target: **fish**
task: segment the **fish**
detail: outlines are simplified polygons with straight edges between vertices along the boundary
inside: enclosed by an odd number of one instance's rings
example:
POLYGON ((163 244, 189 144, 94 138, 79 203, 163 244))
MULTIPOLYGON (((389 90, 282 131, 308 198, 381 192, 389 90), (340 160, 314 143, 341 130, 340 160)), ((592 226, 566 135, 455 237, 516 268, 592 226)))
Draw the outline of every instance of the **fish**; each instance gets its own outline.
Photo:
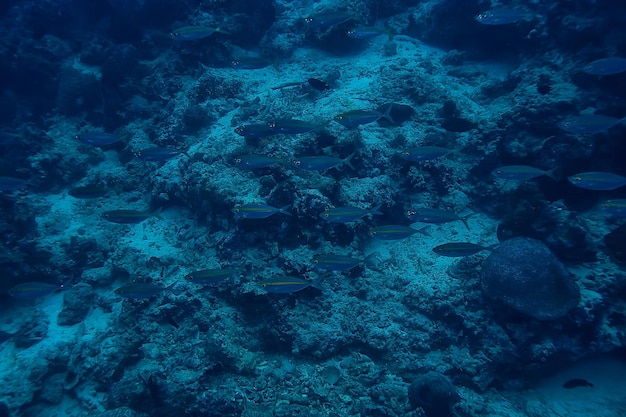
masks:
POLYGON ((617 189, 626 185, 626 177, 616 174, 608 172, 585 172, 577 174, 568 177, 568 179, 574 186, 585 189, 592 190, 598 190, 605 191, 617 189))
POLYGON ((492 250, 491 247, 487 247, 467 242, 451 242, 444 244, 434 247, 436 248, 431 249, 438 255, 450 257, 463 257, 472 255, 484 250, 492 250))
POLYGON ((338 169, 344 165, 348 166, 354 170, 355 168, 350 162, 350 161, 356 153, 353 153, 344 159, 338 157, 322 156, 305 156, 297 158, 291 161, 292 165, 300 169, 315 171, 319 171, 334 168, 338 169))
POLYGON ((28 184, 28 180, 10 177, 0 177, 0 191, 13 191, 23 187, 28 184))
POLYGON ((173 158, 177 156, 185 153, 176 149, 164 147, 152 147, 136 151, 135 156, 140 159, 147 162, 155 162, 166 161, 173 158))
POLYGON ((416 208, 407 210, 406 216, 410 221, 434 224, 441 224, 456 221, 462 221, 466 228, 470 230, 467 220, 473 213, 466 216, 462 217, 453 212, 446 211, 432 208, 416 208))
POLYGON ((314 130, 317 130, 325 126, 327 123, 320 124, 294 119, 279 119, 277 120, 268 122, 267 125, 270 130, 276 134, 301 134, 310 132, 314 130))
POLYGON ((217 32, 228 34, 220 28, 216 28, 203 26, 188 26, 184 27, 178 28, 169 33, 171 38, 177 41, 186 41, 197 40, 205 38, 210 36, 217 32))
POLYGON ((588 381, 584 379, 576 378, 567 381, 563 384, 563 388, 570 389, 578 387, 593 387, 593 384, 588 381))
POLYGON ((22 254, 17 254, 7 251, 3 249, 0 249, 0 264, 11 263, 18 263, 23 262, 24 258, 22 254))
POLYGON ((626 199, 610 199, 612 200, 607 200, 599 204, 600 209, 605 212, 611 215, 621 217, 626 217, 626 199))
POLYGON ((234 131, 239 135, 248 138, 260 138, 267 137, 275 135, 275 132, 265 123, 263 124, 254 124, 244 125, 237 127, 234 131))
POLYGON ((270 293, 289 294, 297 292, 309 287, 317 287, 312 283, 300 278, 289 276, 280 276, 259 282, 259 285, 266 291, 270 293))
POLYGON ((355 27, 347 30, 347 36, 354 39, 359 39, 361 40, 366 39, 370 39, 381 35, 388 32, 387 30, 381 28, 375 27, 355 27))
POLYGON ((617 125, 618 124, 626 122, 626 118, 620 119, 610 116, 594 114, 595 115, 589 115, 571 116, 557 123, 557 126, 566 132, 574 134, 591 134, 605 131, 617 125))
POLYGON ((86 145, 94 146, 94 147, 111 145, 121 141, 120 137, 116 135, 111 133, 90 131, 90 132, 79 133, 76 137, 78 141, 86 145))
POLYGON ((374 238, 382 240, 398 240, 410 237, 416 233, 420 232, 424 233, 424 229, 414 229, 407 226, 399 225, 387 225, 384 226, 373 228, 369 230, 369 234, 374 238))
POLYGON ((239 206, 234 207, 231 211, 235 214, 235 218, 238 219, 242 218, 247 219, 259 219, 266 218, 278 213, 284 214, 289 216, 293 215, 288 211, 289 205, 280 208, 276 208, 262 203, 250 203, 239 206))
POLYGON ((148 283, 134 283, 128 284, 116 289, 114 293, 124 298, 131 299, 144 299, 152 297, 161 293, 167 290, 171 290, 177 283, 176 281, 168 286, 164 287, 159 285, 148 283))
POLYGON ((373 209, 364 209, 350 206, 344 207, 331 208, 321 213, 320 217, 326 221, 338 223, 345 223, 355 221, 369 215, 384 215, 380 211, 381 203, 373 209))
POLYGON ((85 186, 80 186, 72 188, 68 191, 69 195, 75 198, 84 199, 88 199, 99 198, 104 196, 108 194, 111 190, 110 188, 102 187, 95 185, 87 185, 85 186))
POLYGON ((269 60, 262 57, 242 57, 231 60, 231 66, 236 69, 246 70, 259 69, 267 67, 271 65, 277 66, 275 62, 269 60))
POLYGON ((28 282, 20 284, 13 287, 9 290, 9 294, 13 297, 19 299, 34 299, 42 297, 50 294, 58 290, 62 290, 64 286, 61 284, 55 284, 40 282, 28 282))
POLYGON ((605 58, 593 61, 583 67, 582 71, 588 74, 593 75, 597 75, 601 76, 618 74, 626 72, 626 58, 616 57, 611 57, 609 58, 605 58))
POLYGON ((251 169, 266 168, 278 164, 284 163, 286 161, 282 158, 273 157, 269 156, 251 154, 249 155, 245 155, 239 156, 234 159, 234 163, 239 167, 245 169, 251 169))
POLYGON ((527 180, 545 175, 555 180, 555 172, 556 168, 548 171, 543 170, 531 166, 521 165, 511 165, 509 166, 502 166, 491 171, 491 174, 498 179, 511 180, 518 180, 522 181, 527 180))
POLYGON ((226 268, 224 269, 218 268, 214 269, 206 269, 190 273, 185 276, 186 279, 196 284, 203 285, 210 285, 218 283, 226 279, 235 275, 243 272, 245 270, 242 268, 226 268))
POLYGON ((435 146, 421 146, 417 147, 410 148, 402 152, 402 157, 406 160, 412 162, 420 162, 433 160, 447 155, 456 151, 451 149, 435 146))
POLYGON ((121 224, 138 224, 151 217, 155 217, 161 220, 160 210, 153 212, 148 211, 126 210, 114 210, 110 211, 107 211, 102 214, 102 218, 110 222, 121 224))
POLYGON ((394 103, 390 103, 386 112, 382 113, 376 110, 352 110, 335 116, 333 120, 334 120, 341 124, 345 127, 349 129, 355 128, 361 125, 372 123, 382 118, 386 119, 395 125, 395 121, 391 118, 390 113, 394 103))
POLYGON ((319 91, 325 91, 330 90, 330 86, 325 82, 316 78, 307 78, 307 83, 313 88, 319 91))
POLYGON ((512 24, 530 18, 529 14, 518 9, 510 8, 497 8, 489 10, 480 13, 475 16, 475 20, 481 24, 494 26, 512 24))
POLYGON ((361 264, 369 264, 375 253, 363 259, 359 259, 344 255, 324 254, 315 255, 312 260, 318 270, 331 271, 348 271, 361 264))
POLYGON ((351 13, 347 12, 339 11, 331 11, 327 12, 323 12, 304 18, 305 23, 311 28, 320 29, 328 29, 338 25, 349 21, 354 19, 354 17, 351 13))

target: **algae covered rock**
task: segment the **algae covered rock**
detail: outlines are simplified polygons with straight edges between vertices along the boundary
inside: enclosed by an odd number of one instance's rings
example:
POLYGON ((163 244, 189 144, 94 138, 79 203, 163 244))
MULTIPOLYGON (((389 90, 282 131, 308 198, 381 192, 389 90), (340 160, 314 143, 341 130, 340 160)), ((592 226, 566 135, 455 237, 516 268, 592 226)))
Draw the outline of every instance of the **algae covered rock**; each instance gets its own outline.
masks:
POLYGON ((458 399, 458 395, 452 383, 442 374, 435 372, 430 372, 417 378, 409 387, 408 392, 409 401, 412 411, 420 407, 427 417, 448 417, 452 415, 452 408, 454 404, 458 399))
POLYGON ((500 301, 519 312, 539 320, 554 320, 565 316, 580 300, 580 290, 576 283, 570 278, 570 274, 566 268, 541 241, 521 237, 508 240, 500 244, 484 262, 482 270, 482 288, 487 297, 500 301))

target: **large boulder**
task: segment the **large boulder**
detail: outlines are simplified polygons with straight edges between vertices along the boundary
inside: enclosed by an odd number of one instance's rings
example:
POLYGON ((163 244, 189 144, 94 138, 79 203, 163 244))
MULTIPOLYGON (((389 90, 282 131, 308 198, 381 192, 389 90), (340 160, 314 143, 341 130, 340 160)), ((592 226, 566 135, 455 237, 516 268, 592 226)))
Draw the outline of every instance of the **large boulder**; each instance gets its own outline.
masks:
POLYGON ((421 407, 426 417, 448 417, 452 416, 452 409, 454 404, 458 399, 458 395, 452 383, 442 374, 435 372, 428 372, 426 375, 422 375, 409 386, 408 394, 411 411, 421 407))
POLYGON ((580 300, 580 290, 576 283, 571 279, 570 274, 566 268, 542 242, 532 239, 520 237, 508 240, 500 244, 484 262, 482 270, 482 288, 487 297, 501 302, 521 313, 539 320, 554 320, 565 316, 580 300))

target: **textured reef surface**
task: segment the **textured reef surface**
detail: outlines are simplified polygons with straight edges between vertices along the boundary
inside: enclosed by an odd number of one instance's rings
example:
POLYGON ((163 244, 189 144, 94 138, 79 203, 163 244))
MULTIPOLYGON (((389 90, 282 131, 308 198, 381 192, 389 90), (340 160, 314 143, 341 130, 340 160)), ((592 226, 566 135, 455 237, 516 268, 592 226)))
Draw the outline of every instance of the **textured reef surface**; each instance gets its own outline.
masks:
POLYGON ((320 0, 55 0, 5 1, 0 4, 0 370, 0 416, 181 416, 240 417, 423 416, 626 416, 624 372, 626 368, 626 39, 626 4, 607 0, 510 1, 466 0, 320 0))

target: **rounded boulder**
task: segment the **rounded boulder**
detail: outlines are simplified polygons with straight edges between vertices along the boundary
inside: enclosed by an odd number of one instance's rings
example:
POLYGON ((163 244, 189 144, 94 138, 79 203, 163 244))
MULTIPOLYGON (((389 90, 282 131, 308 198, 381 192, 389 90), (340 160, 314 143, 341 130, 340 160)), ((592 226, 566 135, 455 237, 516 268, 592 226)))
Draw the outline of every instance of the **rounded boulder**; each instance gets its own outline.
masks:
POLYGON ((502 242, 483 263, 482 272, 482 288, 485 295, 490 298, 499 301, 521 313, 539 320, 555 320, 563 317, 580 302, 580 290, 577 284, 571 279, 571 275, 567 269, 542 242, 529 238, 519 237, 502 242))

